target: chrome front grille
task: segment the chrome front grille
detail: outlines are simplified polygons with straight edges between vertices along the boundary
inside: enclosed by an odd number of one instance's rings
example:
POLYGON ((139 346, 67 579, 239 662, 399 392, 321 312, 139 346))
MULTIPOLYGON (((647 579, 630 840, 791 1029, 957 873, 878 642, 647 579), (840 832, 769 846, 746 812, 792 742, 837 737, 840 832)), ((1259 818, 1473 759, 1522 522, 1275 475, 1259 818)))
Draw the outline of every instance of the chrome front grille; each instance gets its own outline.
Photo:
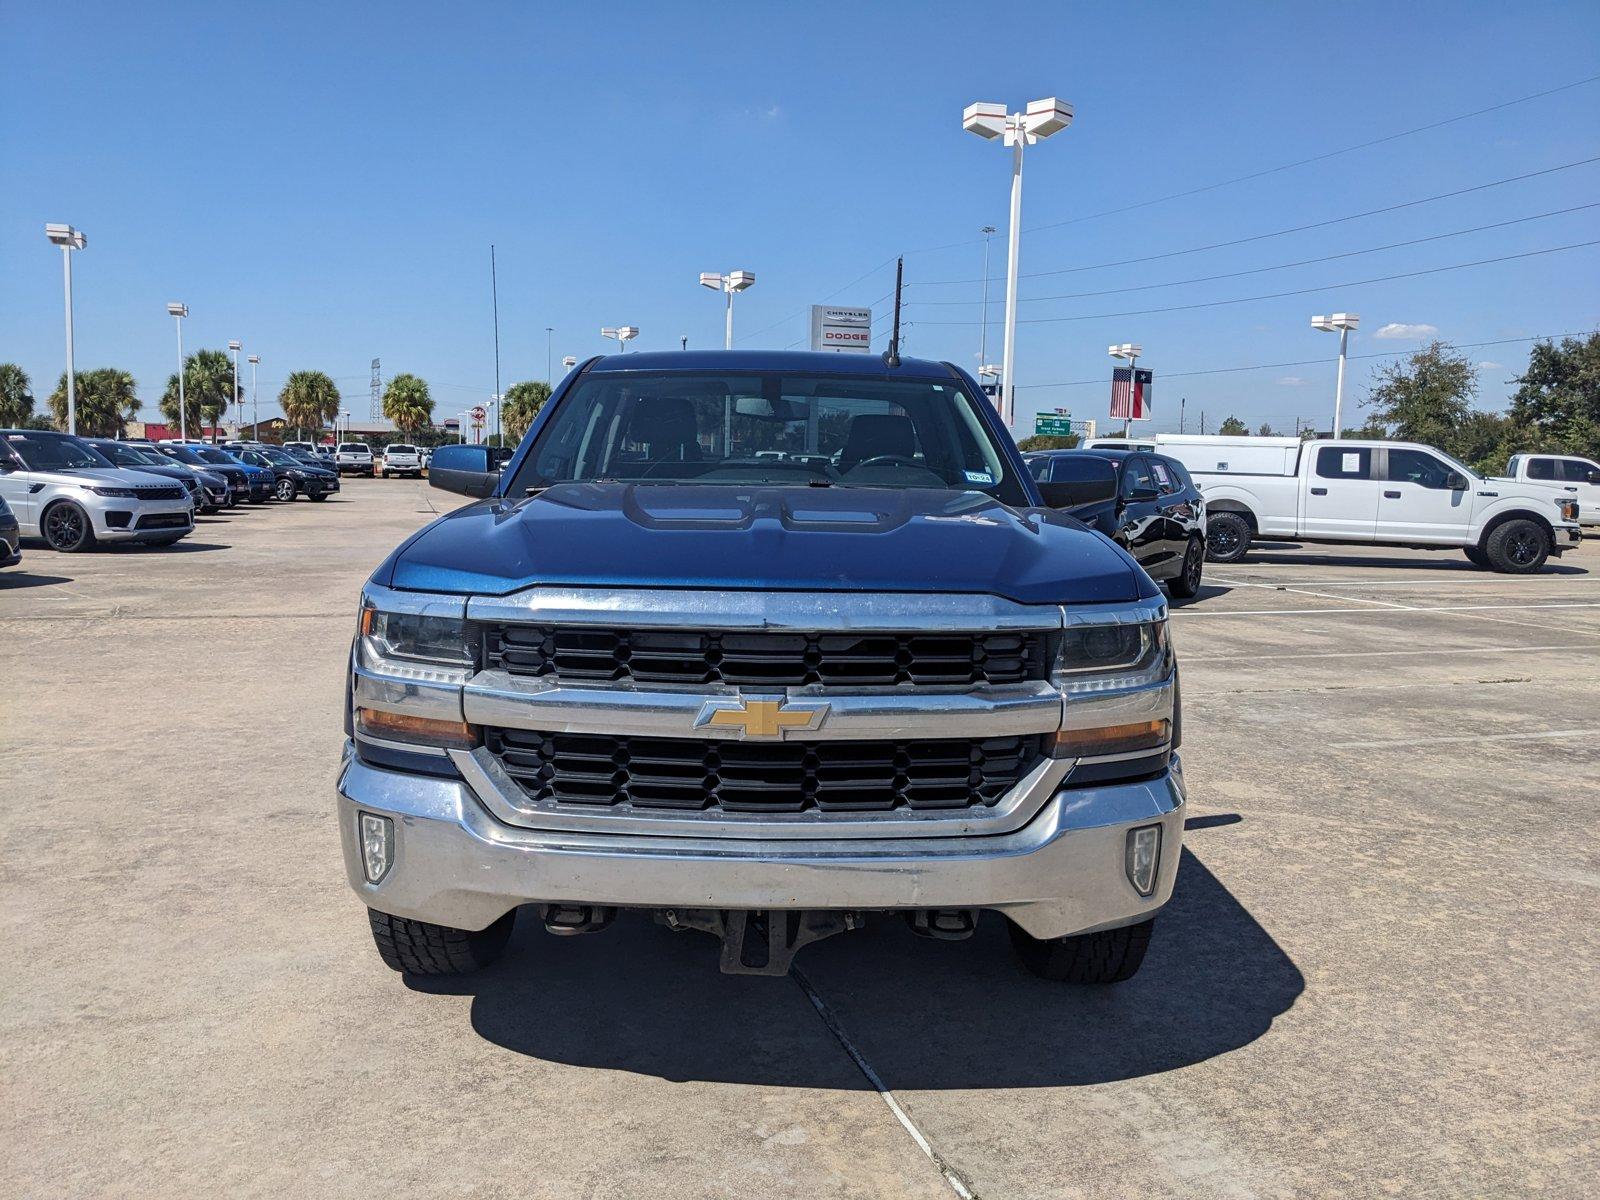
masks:
POLYGON ((1049 633, 1041 631, 949 632, 728 632, 629 628, 625 627, 502 624, 484 628, 482 648, 484 667, 527 677, 555 676, 561 680, 764 687, 1006 684, 1048 678, 1049 633))
POLYGON ((735 741, 552 733, 493 727, 483 730, 485 747, 531 800, 592 808, 754 813, 847 812, 952 809, 994 806, 1043 756, 1039 736, 935 740, 739 742, 735 741))

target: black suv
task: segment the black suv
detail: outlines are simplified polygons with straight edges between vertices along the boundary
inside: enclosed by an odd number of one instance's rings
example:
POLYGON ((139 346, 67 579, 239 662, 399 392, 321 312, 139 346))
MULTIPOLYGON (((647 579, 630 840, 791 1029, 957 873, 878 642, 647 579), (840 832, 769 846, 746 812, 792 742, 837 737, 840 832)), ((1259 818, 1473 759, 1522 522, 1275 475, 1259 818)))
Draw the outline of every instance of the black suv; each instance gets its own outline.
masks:
POLYGON ((1166 582, 1174 598, 1192 598, 1200 589, 1205 550, 1204 500, 1183 466, 1171 458, 1149 452, 1112 449, 1037 451, 1023 456, 1032 476, 1040 483, 1091 484, 1106 477, 1108 469, 1115 477, 1117 486, 1115 499, 1068 506, 1065 511, 1107 536, 1130 553, 1154 580, 1166 582))
POLYGON ((258 449, 238 451, 240 460, 248 464, 271 469, 275 474, 274 497, 281 501, 292 501, 301 493, 316 501, 326 500, 327 496, 340 490, 339 477, 333 470, 314 465, 278 447, 264 446, 258 449))

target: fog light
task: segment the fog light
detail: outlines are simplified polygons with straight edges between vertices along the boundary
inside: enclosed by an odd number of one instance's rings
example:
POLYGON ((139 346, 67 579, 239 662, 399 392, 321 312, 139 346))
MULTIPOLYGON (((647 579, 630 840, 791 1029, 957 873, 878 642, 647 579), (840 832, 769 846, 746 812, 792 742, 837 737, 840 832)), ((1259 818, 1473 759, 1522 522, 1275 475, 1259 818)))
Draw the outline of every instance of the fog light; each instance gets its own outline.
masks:
POLYGON ((364 812, 359 814, 358 826, 364 873, 368 882, 375 884, 382 880, 393 863, 393 826, 389 818, 364 812))
POLYGON ((1141 896, 1149 897, 1155 889, 1158 876, 1162 827, 1157 824, 1131 829, 1126 836, 1125 868, 1128 879, 1141 896))

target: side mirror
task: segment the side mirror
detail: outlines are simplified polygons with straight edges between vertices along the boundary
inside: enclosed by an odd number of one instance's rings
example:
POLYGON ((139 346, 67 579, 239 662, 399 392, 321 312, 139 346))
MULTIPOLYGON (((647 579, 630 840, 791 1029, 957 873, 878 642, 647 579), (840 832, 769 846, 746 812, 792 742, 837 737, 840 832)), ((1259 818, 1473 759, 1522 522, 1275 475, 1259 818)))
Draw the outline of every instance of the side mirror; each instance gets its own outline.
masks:
POLYGON ((438 447, 433 454, 429 469, 429 482, 431 486, 450 492, 483 499, 493 494, 499 484, 500 472, 491 465, 490 446, 458 444, 438 447))
POLYGON ((1458 472, 1450 472, 1446 479, 1445 484, 1446 488, 1453 491, 1466 489, 1469 485, 1469 481, 1465 476, 1458 472))
POLYGON ((1113 500, 1117 493, 1116 469, 1110 461, 1087 456, 1073 464, 1072 469, 1080 478, 1065 481, 1041 482, 1036 484, 1045 506, 1055 509, 1068 510, 1113 500))
POLYGON ((1586 482, 1593 485, 1600 485, 1600 470, 1590 470, 1587 475, 1586 482))

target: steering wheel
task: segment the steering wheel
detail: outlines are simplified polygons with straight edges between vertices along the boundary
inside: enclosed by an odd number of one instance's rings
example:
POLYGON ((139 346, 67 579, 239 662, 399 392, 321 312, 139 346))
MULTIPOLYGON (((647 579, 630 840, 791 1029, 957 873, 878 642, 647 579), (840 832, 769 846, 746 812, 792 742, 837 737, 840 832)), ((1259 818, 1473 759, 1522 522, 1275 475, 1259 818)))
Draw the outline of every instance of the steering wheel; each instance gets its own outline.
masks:
POLYGON ((888 465, 907 466, 918 470, 931 472, 931 469, 911 456, 894 454, 884 454, 865 459, 855 464, 850 470, 854 471, 862 468, 880 465, 888 465))

